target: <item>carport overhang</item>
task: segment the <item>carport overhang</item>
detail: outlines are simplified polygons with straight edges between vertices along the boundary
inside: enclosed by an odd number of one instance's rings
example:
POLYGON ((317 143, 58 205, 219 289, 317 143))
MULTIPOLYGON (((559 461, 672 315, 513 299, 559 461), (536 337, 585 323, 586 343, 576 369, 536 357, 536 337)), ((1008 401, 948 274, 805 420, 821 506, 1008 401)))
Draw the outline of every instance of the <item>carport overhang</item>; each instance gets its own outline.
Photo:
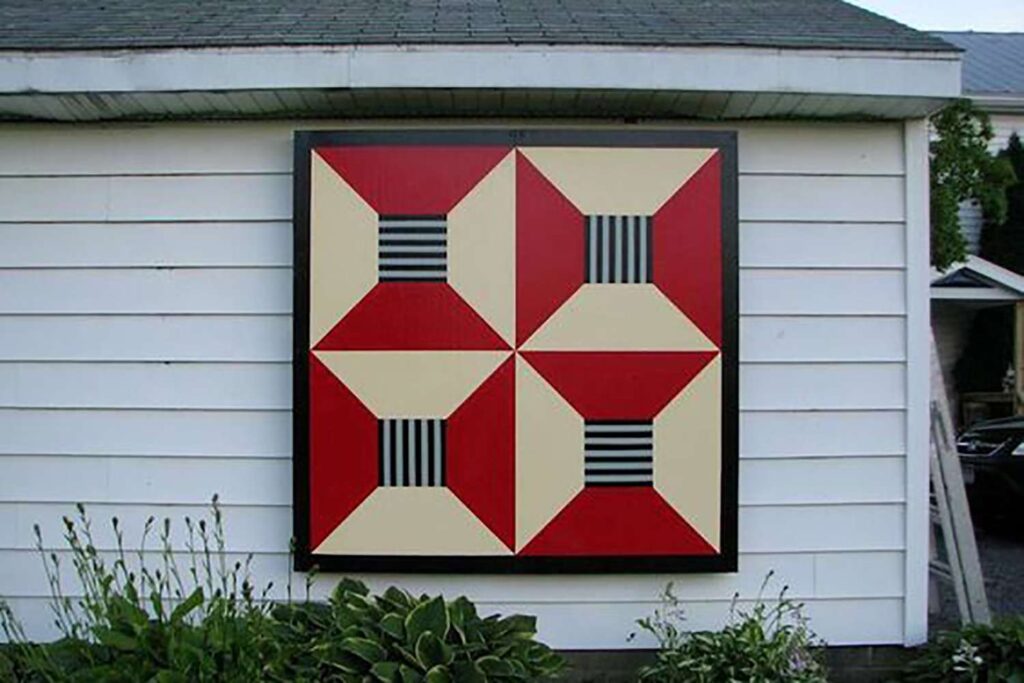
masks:
POLYGON ((906 119, 924 117, 960 95, 960 52, 942 52, 732 47, 504 46, 392 46, 272 47, 0 52, 0 120, 78 121, 130 119, 396 115, 662 117, 718 119, 805 118, 906 119))

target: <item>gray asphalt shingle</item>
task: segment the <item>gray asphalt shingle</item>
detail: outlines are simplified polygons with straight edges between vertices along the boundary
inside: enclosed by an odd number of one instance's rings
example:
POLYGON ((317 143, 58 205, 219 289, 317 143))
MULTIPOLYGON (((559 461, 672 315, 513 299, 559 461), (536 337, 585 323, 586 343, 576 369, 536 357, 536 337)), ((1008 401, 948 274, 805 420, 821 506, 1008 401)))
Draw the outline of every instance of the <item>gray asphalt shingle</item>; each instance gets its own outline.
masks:
POLYGON ((963 57, 963 74, 964 92, 970 94, 989 94, 1024 95, 1024 33, 935 32, 935 35, 965 50, 963 57))
POLYGON ((0 50, 116 49, 127 48, 403 44, 581 44, 687 46, 711 45, 803 48, 943 51, 951 48, 936 38, 838 0, 0 0, 0 50))

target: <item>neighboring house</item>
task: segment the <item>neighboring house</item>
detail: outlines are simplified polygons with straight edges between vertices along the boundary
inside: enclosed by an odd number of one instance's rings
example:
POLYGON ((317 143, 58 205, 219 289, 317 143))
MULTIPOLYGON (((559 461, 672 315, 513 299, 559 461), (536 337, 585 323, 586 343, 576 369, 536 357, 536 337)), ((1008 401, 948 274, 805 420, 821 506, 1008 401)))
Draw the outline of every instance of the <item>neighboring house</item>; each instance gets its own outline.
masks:
MULTIPOLYGON (((412 590, 468 594, 488 610, 537 613, 541 637, 560 649, 648 648, 653 641, 626 638, 670 580, 683 601, 689 628, 718 627, 728 619, 735 592, 752 599, 769 570, 804 604, 816 632, 835 645, 917 644, 927 639, 928 517, 928 116, 960 94, 960 53, 949 44, 836 0, 681 0, 647 3, 448 2, 267 0, 257 3, 108 0, 103 3, 0 3, 0 335, 0 588, 37 634, 47 633, 46 582, 33 549, 32 523, 39 522, 50 545, 60 537, 60 517, 82 500, 97 518, 200 515, 213 491, 222 495, 230 551, 256 554, 256 570, 282 594, 290 573, 289 542, 292 526, 292 140, 295 129, 568 127, 608 130, 712 129, 738 131, 740 385, 739 572, 685 576, 665 574, 516 576, 392 574, 370 578, 375 588, 394 581, 412 590)), ((337 577, 318 576, 319 596, 337 577)))
MULTIPOLYGON (((933 283, 933 322, 940 356, 953 406, 959 404, 952 370, 963 353, 977 312, 999 306, 1009 306, 1024 299, 1024 294, 1019 290, 1021 277, 978 257, 984 219, 979 204, 973 200, 962 205, 960 212, 961 229, 967 240, 970 258, 966 264, 955 266, 933 283)), ((936 36, 964 50, 963 94, 989 115, 995 133, 989 150, 994 154, 1005 148, 1011 135, 1024 136, 1024 33, 936 32, 936 36)), ((991 415, 1001 415, 1008 410, 1016 410, 1021 401, 1001 392, 1001 388, 994 384, 988 392, 981 392, 977 399, 982 403, 991 402, 991 415)), ((1019 393, 1023 379, 1019 359, 1016 370, 1019 393)), ((981 417, 987 413, 983 408, 971 414, 981 417)), ((1022 329, 1019 321, 1014 329, 1022 329)), ((962 412, 957 419, 965 419, 962 412)))

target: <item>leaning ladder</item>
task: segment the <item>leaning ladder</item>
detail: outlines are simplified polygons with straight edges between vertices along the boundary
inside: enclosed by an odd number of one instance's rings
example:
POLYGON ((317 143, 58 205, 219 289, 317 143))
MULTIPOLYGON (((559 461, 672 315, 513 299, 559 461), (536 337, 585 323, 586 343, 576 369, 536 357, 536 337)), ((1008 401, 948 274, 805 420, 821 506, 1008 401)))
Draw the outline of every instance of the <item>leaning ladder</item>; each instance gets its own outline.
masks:
POLYGON ((983 576, 959 459, 955 446, 954 430, 943 377, 933 335, 931 343, 931 438, 930 461, 931 483, 930 567, 933 575, 952 581, 962 623, 991 624, 991 616, 987 600, 983 576), (939 559, 935 533, 936 526, 940 527, 944 543, 946 559, 939 559))

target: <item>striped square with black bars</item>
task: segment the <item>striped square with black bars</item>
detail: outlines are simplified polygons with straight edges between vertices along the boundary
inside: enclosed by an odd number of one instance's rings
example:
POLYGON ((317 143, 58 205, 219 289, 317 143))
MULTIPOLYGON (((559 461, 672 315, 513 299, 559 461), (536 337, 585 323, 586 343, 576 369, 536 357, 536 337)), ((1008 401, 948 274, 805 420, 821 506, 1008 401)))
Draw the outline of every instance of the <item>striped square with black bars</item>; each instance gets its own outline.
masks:
POLYGON ((651 216, 639 215, 587 215, 585 219, 584 255, 586 282, 602 284, 615 283, 652 283, 653 257, 653 220, 651 216))
POLYGON ((584 445, 585 476, 584 481, 586 486, 653 486, 653 422, 649 420, 586 420, 585 424, 584 445))
POLYGON ((409 282, 444 282, 447 278, 447 224, 445 215, 381 215, 379 219, 379 281, 384 282, 392 281, 409 282))
POLYGON ((446 443, 446 424, 444 419, 428 418, 378 419, 379 485, 389 487, 445 487, 446 473, 445 457, 446 443))

